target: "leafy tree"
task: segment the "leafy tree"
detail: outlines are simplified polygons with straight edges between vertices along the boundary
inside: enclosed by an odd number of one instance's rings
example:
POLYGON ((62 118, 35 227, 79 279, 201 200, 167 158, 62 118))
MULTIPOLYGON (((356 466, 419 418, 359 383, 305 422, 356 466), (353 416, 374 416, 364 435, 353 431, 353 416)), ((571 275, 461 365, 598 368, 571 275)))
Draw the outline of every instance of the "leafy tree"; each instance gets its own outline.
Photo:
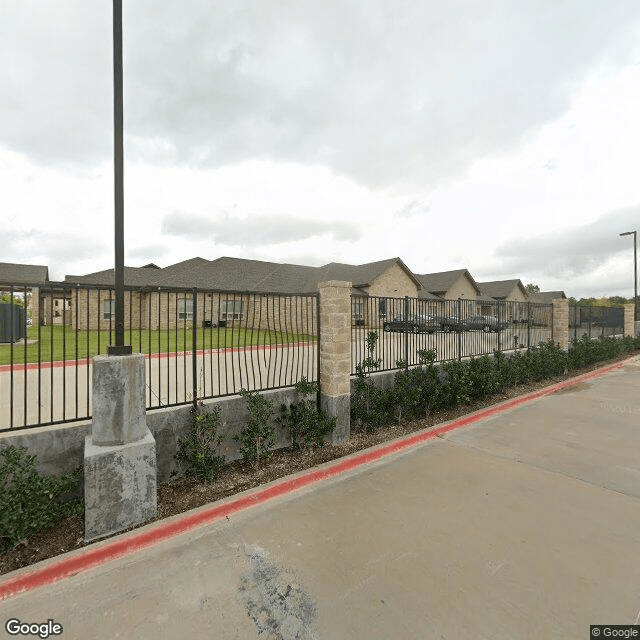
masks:
POLYGON ((530 283, 525 286, 525 289, 529 295, 530 294, 540 293, 540 289, 539 285, 531 283, 530 283))
POLYGON ((10 293, 6 292, 1 294, 0 295, 0 303, 5 303, 14 304, 21 307, 24 307, 24 299, 15 295, 12 297, 10 293))

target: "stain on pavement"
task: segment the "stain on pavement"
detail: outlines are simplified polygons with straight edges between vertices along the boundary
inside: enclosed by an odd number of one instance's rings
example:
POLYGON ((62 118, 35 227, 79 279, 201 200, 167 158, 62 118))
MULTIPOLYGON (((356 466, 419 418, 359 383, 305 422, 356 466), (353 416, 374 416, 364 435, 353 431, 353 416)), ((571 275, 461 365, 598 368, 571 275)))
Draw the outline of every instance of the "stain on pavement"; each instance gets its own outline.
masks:
POLYGON ((310 629, 316 617, 316 605, 301 587, 296 578, 291 572, 276 566, 267 561, 264 550, 254 549, 249 553, 250 571, 241 578, 239 593, 249 617, 255 622, 258 637, 270 640, 316 640, 316 636, 310 629))

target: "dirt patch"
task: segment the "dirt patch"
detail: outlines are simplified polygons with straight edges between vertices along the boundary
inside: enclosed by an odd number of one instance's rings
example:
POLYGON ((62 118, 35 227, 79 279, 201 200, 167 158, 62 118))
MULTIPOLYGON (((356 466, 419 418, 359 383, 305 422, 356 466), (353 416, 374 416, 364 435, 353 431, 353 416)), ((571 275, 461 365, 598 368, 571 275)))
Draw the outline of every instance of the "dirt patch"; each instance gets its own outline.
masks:
MULTIPOLYGON (((297 451, 286 449, 275 451, 270 459, 257 471, 253 465, 236 461, 224 467, 216 481, 204 485, 191 479, 179 478, 158 486, 158 514, 154 520, 160 520, 221 499, 274 480, 356 452, 367 448, 468 414, 478 410, 543 388, 629 357, 625 356, 614 360, 573 371, 569 375, 517 386, 478 402, 451 410, 438 412, 421 419, 396 424, 367 433, 363 430, 352 431, 349 441, 340 445, 326 445, 322 447, 297 451)), ((61 520, 49 529, 33 534, 16 548, 0 556, 0 575, 84 546, 84 515, 76 515, 61 520)))

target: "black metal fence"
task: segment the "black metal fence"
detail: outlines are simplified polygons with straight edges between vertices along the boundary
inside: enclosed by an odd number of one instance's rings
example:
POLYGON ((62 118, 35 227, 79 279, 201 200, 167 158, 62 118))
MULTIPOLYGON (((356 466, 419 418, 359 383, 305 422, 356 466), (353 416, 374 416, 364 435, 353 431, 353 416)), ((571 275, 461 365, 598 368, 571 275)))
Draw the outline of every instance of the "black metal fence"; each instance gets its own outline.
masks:
POLYGON ((352 374, 356 373, 357 365, 370 356, 380 361, 379 372, 416 365, 430 352, 438 362, 528 347, 552 339, 552 304, 525 302, 471 300, 461 299, 457 300, 371 297, 352 295, 352 374), (367 338, 372 331, 376 333, 376 346, 373 354, 368 353, 367 338))
MULTIPOLYGON (((265 390, 292 386, 303 377, 310 381, 318 380, 319 358, 318 339, 319 331, 318 296, 269 293, 257 294, 196 289, 125 287, 125 341, 146 359, 146 403, 148 409, 187 404, 196 400, 236 394, 242 389, 265 390)), ((20 310, 19 332, 14 331, 15 339, 0 345, 0 431, 73 421, 91 417, 91 357, 105 353, 115 338, 115 297, 114 288, 54 283, 15 286, 3 285, 3 292, 20 310)))
POLYGON ((624 307, 570 305, 569 310, 569 330, 570 338, 577 339, 586 336, 590 338, 616 336, 621 338, 624 334, 624 307))

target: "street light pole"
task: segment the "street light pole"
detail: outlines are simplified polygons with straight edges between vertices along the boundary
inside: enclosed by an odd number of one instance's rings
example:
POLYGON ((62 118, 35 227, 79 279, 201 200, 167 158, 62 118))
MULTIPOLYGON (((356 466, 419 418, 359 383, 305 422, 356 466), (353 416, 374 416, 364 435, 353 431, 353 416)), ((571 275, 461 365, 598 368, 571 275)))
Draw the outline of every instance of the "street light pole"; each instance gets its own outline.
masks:
POLYGON ((124 344, 124 200, 123 177, 123 68, 122 41, 122 0, 113 0, 113 57, 114 79, 114 195, 115 211, 114 216, 115 242, 115 345, 108 346, 108 355, 128 355, 132 353, 131 346, 124 344))
POLYGON ((638 321, 638 304, 637 281, 637 231, 632 231, 626 232, 618 234, 621 236, 633 235, 634 257, 634 321, 638 321))

